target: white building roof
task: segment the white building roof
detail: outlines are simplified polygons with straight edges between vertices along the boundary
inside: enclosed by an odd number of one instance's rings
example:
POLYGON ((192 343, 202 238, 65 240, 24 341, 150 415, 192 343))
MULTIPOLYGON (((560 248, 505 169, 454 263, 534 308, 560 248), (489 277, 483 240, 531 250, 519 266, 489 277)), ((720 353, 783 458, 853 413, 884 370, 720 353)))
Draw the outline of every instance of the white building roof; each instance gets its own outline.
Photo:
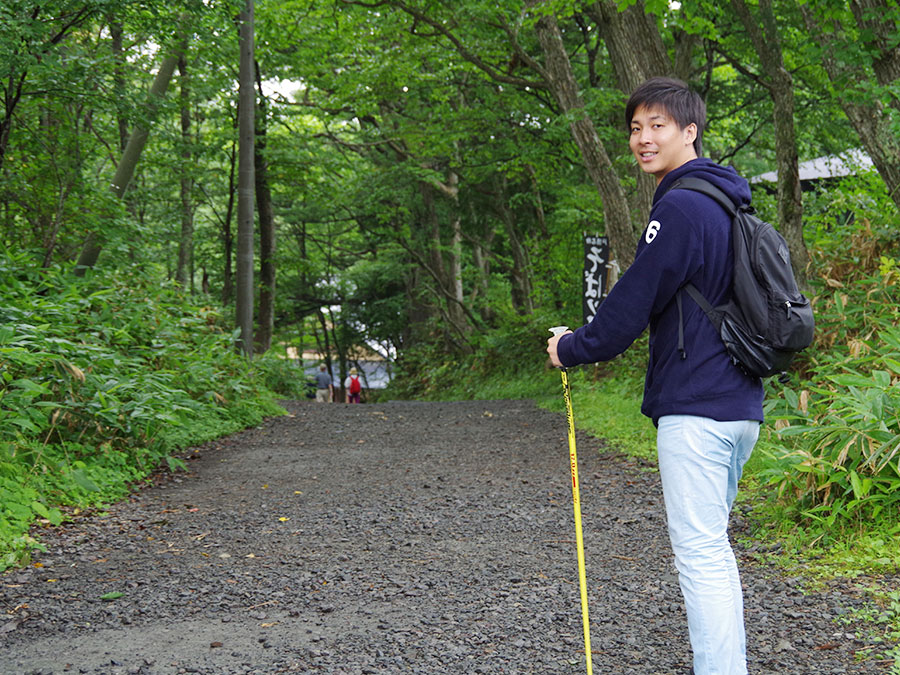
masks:
MULTIPOLYGON (((798 165, 800 181, 840 177, 855 174, 873 167, 873 163, 870 157, 860 149, 852 149, 836 155, 826 156, 803 162, 798 165)), ((777 172, 772 171, 750 178, 750 183, 771 182, 777 182, 777 172)))

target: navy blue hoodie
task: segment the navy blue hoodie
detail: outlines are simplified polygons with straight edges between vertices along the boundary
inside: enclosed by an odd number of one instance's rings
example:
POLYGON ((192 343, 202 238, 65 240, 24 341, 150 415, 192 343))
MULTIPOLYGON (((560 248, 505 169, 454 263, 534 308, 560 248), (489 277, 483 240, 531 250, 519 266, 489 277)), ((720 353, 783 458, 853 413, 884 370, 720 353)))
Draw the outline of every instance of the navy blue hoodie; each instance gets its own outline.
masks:
POLYGON ((728 194, 736 203, 750 203, 750 186, 731 167, 723 167, 703 157, 688 162, 666 174, 656 190, 649 223, 642 236, 633 263, 612 288, 591 323, 560 339, 558 346, 559 361, 566 366, 609 360, 623 352, 650 325, 650 343, 642 412, 657 424, 660 417, 672 414, 698 415, 721 421, 762 420, 763 385, 759 378, 747 376, 731 362, 713 325, 687 293, 683 293, 684 342, 686 359, 678 351, 679 316, 674 294, 690 280, 715 307, 729 297, 732 278, 731 217, 709 196, 685 189, 668 190, 676 179, 688 175, 704 178, 728 194))

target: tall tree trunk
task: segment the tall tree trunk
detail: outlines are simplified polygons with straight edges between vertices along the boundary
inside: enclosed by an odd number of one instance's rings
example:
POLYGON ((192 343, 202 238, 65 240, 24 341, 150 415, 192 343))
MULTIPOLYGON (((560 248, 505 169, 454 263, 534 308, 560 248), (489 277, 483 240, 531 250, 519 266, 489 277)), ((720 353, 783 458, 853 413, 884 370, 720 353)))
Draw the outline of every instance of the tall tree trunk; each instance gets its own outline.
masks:
POLYGON ((255 136, 254 122, 255 112, 254 37, 254 0, 246 0, 240 15, 239 107, 238 220, 236 323, 240 331, 239 349, 249 358, 253 356, 254 253, 254 191, 255 181, 254 158, 255 136))
POLYGON ((619 88, 628 95, 649 77, 672 74, 672 66, 653 16, 646 11, 643 0, 638 0, 620 11, 616 0, 599 0, 587 8, 588 15, 597 23, 600 34, 607 48, 619 88), (635 49, 635 45, 640 45, 640 49, 635 49))
MULTIPOLYGON (((126 92, 125 72, 126 60, 123 45, 123 28, 121 22, 111 18, 109 25, 114 66, 113 71, 113 86, 117 102, 124 104, 126 92)), ((121 109, 117 109, 117 123, 119 138, 119 151, 124 151, 128 138, 128 122, 121 109)))
MULTIPOLYGON (((900 209, 900 142, 890 114, 881 100, 861 91, 860 83, 865 83, 870 78, 859 64, 839 61, 834 52, 836 42, 850 41, 843 27, 834 22, 834 31, 823 31, 810 5, 803 5, 802 10, 809 34, 817 36, 823 51, 823 65, 835 89, 839 93, 839 102, 884 182, 893 201, 900 209)), ((873 66, 880 85, 887 86, 887 82, 881 82, 881 77, 890 77, 891 64, 900 61, 900 47, 894 43, 881 44, 881 30, 872 27, 870 35, 875 36, 871 45, 875 52, 873 66)), ((854 0, 851 4, 858 21, 864 22, 859 28, 866 29, 873 10, 887 16, 894 11, 882 0, 854 0)), ((884 30, 890 31, 893 22, 885 23, 884 30)), ((892 105, 900 106, 896 97, 891 97, 892 105)))
MULTIPOLYGON (((851 0, 850 7, 858 26, 864 34, 869 36, 868 43, 875 51, 872 66, 879 84, 885 87, 895 84, 900 80, 900 46, 897 41, 897 5, 896 1, 876 0, 851 0)), ((896 110, 900 111, 900 99, 895 95, 890 97, 890 105, 896 110)))
POLYGON ((319 350, 322 355, 327 367, 327 371, 333 378, 333 364, 332 359, 333 351, 329 336, 328 323, 324 313, 321 308, 317 308, 316 312, 322 332, 323 337, 321 341, 316 334, 319 350))
POLYGON ((633 259, 636 242, 636 231, 632 224, 628 203, 611 161, 600 141, 593 123, 585 111, 583 101, 578 91, 578 86, 555 17, 549 15, 541 17, 536 24, 537 35, 545 57, 545 79, 562 110, 571 119, 570 128, 574 139, 580 150, 587 172, 602 197, 605 224, 613 257, 624 268, 630 265, 633 259))
MULTIPOLYGON (((672 74, 673 69, 654 18, 645 9, 643 0, 637 2, 620 11, 616 0, 600 0, 587 8, 588 14, 598 25, 599 32, 607 48, 620 90, 628 97, 640 84, 652 77, 672 74), (635 49, 635 45, 641 45, 641 49, 635 49)), ((630 201, 638 224, 642 227, 648 222, 650 209, 656 188, 656 178, 634 166, 633 174, 637 188, 630 201)), ((625 123, 623 119, 622 126, 624 139, 625 123)))
POLYGON ((274 326, 275 285, 276 281, 275 246, 276 238, 273 203, 268 177, 268 164, 266 156, 267 144, 267 103, 262 88, 262 84, 258 64, 255 68, 258 93, 255 154, 255 180, 260 239, 260 269, 259 302, 256 342, 257 352, 263 353, 269 350, 272 342, 274 326))
POLYGON ((792 76, 785 67, 782 51, 782 44, 771 0, 758 0, 758 19, 754 18, 745 0, 731 0, 731 5, 745 27, 759 57, 764 76, 760 81, 767 88, 774 105, 775 148, 776 152, 777 176, 778 224, 787 242, 795 275, 801 287, 806 285, 806 271, 809 261, 809 254, 803 238, 802 201, 799 173, 799 162, 794 121, 794 104, 792 76))
POLYGON ((234 295, 234 272, 233 268, 234 252, 234 236, 232 225, 234 217, 235 205, 236 182, 235 177, 237 165, 237 154, 236 143, 232 142, 229 159, 230 163, 229 169, 228 196, 225 217, 222 223, 222 235, 224 254, 223 285, 222 290, 222 304, 224 308, 230 306, 234 295))
POLYGON ((478 274, 477 282, 473 283, 473 288, 469 298, 470 305, 474 308, 477 300, 481 295, 486 301, 478 306, 479 315, 489 324, 493 323, 496 317, 496 311, 488 300, 491 282, 491 257, 490 253, 496 233, 493 222, 490 218, 481 217, 473 201, 468 201, 469 217, 476 230, 480 229, 482 233, 480 237, 472 237, 471 241, 473 262, 478 274))
MULTIPOLYGON (((183 287, 187 285, 193 250, 193 217, 191 193, 192 189, 191 164, 191 120, 189 80, 186 57, 181 55, 178 65, 181 82, 180 94, 181 102, 181 164, 180 168, 181 224, 175 280, 183 287)), ((190 283, 192 293, 194 289, 193 278, 191 274, 190 283)))
POLYGON ((422 183, 421 188, 424 206, 424 217, 426 221, 428 261, 428 270, 436 286, 434 291, 435 302, 446 307, 446 310, 441 309, 447 321, 447 330, 445 334, 448 346, 462 344, 450 335, 455 334, 461 337, 465 335, 465 328, 458 323, 456 310, 458 306, 454 301, 454 286, 453 267, 449 265, 445 257, 445 247, 442 240, 440 222, 434 198, 435 188, 431 183, 422 183))
MULTIPOLYGON (((117 199, 122 199, 134 175, 135 170, 149 135, 149 124, 137 124, 130 136, 118 165, 110 187, 112 193, 117 199)), ((148 114, 147 119, 152 120, 167 89, 181 54, 186 50, 186 39, 183 38, 174 53, 165 58, 151 87, 147 104, 148 114)), ((88 235, 76 264, 75 274, 80 276, 84 274, 85 270, 94 266, 102 249, 101 236, 96 230, 88 235)))
POLYGON ((458 191, 459 175, 452 169, 448 171, 447 194, 451 203, 451 240, 447 252, 448 287, 451 291, 452 297, 448 303, 448 312, 455 326, 459 327, 463 336, 467 335, 470 329, 465 314, 465 300, 462 279, 462 241, 461 218, 458 191))
POLYGON ((508 243, 513 262, 510 272, 511 299, 514 309, 520 314, 525 315, 533 313, 533 305, 531 275, 531 266, 527 250, 522 241, 521 233, 517 227, 514 213, 508 208, 508 182, 505 176, 497 178, 495 205, 497 212, 506 231, 508 243))

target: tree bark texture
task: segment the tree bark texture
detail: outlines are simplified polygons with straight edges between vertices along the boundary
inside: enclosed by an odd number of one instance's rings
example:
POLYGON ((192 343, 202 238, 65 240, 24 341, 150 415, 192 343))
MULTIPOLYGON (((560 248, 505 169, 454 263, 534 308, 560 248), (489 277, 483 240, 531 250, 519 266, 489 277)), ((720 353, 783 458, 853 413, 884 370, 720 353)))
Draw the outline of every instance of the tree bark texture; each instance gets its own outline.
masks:
MULTIPOLYGON (((192 189, 192 182, 190 166, 191 162, 191 118, 189 78, 186 57, 182 54, 179 59, 178 65, 181 84, 180 90, 181 106, 181 165, 180 170, 181 226, 175 279, 183 287, 187 285, 193 250, 193 217, 191 193, 192 189)), ((190 274, 190 286, 193 293, 193 278, 190 274)))
MULTIPOLYGON (((149 135, 149 126, 138 124, 130 136, 116 169, 110 188, 115 197, 122 199, 134 175, 135 170, 149 135)), ((151 87, 147 105, 149 114, 147 118, 152 120, 167 89, 182 53, 187 49, 186 40, 182 40, 175 53, 171 54, 164 59, 151 87)), ((102 248, 99 234, 95 231, 88 235, 76 263, 75 274, 81 276, 87 268, 94 268, 102 248)))
POLYGON ((556 19, 552 16, 543 16, 536 24, 537 35, 545 58, 544 70, 551 90, 562 110, 571 119, 570 128, 574 139, 579 148, 587 171, 602 199, 605 224, 613 256, 623 268, 629 266, 633 260, 636 239, 627 200, 609 157, 601 143, 593 123, 586 113, 556 19))
POLYGON ((239 104, 238 109, 239 125, 238 176, 238 218, 236 323, 240 331, 240 349, 248 358, 252 357, 253 345, 254 259, 254 203, 255 171, 254 167, 255 135, 254 123, 255 111, 254 36, 254 0, 247 0, 240 14, 239 104))
MULTIPOLYGON (((674 70, 653 17, 647 13, 641 0, 620 12, 615 0, 601 0, 588 7, 589 15, 597 22, 600 35, 605 43, 621 91, 628 97, 640 84, 652 77, 670 75, 674 70)), ((636 169, 636 190, 630 201, 641 230, 648 221, 650 208, 657 184, 653 176, 636 169)), ((626 128, 624 118, 622 123, 623 133, 626 128)))
POLYGON ((619 11, 617 2, 613 0, 601 0, 588 7, 589 16, 597 23, 600 34, 606 46, 620 89, 628 95, 649 77, 672 74, 673 69, 653 16, 647 13, 642 0, 640 0, 623 11, 619 11))
MULTIPOLYGON (((804 5, 802 9, 808 32, 818 38, 823 51, 823 65, 836 91, 845 93, 840 99, 840 103, 886 186, 891 198, 900 209, 900 140, 893 129, 890 112, 879 99, 874 100, 858 95, 857 83, 865 81, 870 76, 857 64, 842 62, 834 55, 834 43, 837 37, 847 37, 839 23, 834 25, 835 32, 824 31, 809 6, 804 5)), ((867 20, 869 13, 860 13, 860 8, 877 9, 886 14, 891 10, 885 3, 872 0, 864 3, 860 0, 852 3, 857 20, 867 20)), ((900 58, 900 46, 887 47, 877 54, 874 60, 886 64, 900 58)), ((887 71, 887 66, 883 66, 882 75, 875 74, 881 78, 887 71)))
POLYGON ((732 7, 747 30, 759 58, 763 73, 763 81, 773 102, 777 180, 778 225, 787 242, 795 275, 801 287, 805 286, 809 254, 803 237, 802 200, 799 172, 799 162, 794 121, 793 79, 784 64, 781 40, 771 0, 758 0, 758 19, 754 17, 745 0, 731 0, 732 7))
POLYGON ((522 234, 516 226, 516 220, 514 212, 508 207, 508 197, 507 180, 505 176, 497 179, 497 187, 493 202, 507 235, 507 240, 513 263, 510 272, 511 302, 517 313, 524 315, 533 313, 533 299, 531 273, 531 265, 527 249, 522 241, 522 234))
POLYGON ((234 234, 232 226, 235 208, 235 178, 237 159, 236 143, 233 142, 229 155, 229 172, 227 206, 225 216, 221 223, 222 233, 224 268, 223 273, 222 301, 223 308, 231 304, 234 293, 234 272, 233 268, 234 250, 234 234))
POLYGON ((268 175, 267 148, 267 112, 266 100, 263 94, 258 64, 256 68, 256 80, 259 93, 256 124, 255 163, 255 181, 260 243, 260 270, 259 301, 256 342, 257 353, 262 353, 270 350, 274 329, 274 314, 276 279, 276 268, 275 259, 276 237, 274 211, 268 175))
MULTIPOLYGON (((850 6, 859 27, 864 33, 870 36, 869 44, 877 52, 872 64, 878 83, 882 86, 888 86, 900 80, 900 47, 897 40, 897 3, 883 0, 851 0, 850 6)), ((900 100, 895 96, 891 96, 891 106, 900 112, 900 100)))

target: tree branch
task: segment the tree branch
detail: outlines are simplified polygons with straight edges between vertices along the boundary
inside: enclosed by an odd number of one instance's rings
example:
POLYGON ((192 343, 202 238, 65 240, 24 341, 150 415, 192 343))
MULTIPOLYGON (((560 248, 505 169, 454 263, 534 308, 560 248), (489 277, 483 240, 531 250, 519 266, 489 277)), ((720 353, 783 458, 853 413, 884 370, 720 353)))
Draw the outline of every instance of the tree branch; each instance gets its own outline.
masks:
MULTIPOLYGON (((431 37, 416 31, 416 23, 420 22, 429 26, 439 35, 448 40, 462 57, 487 74, 492 80, 522 88, 528 87, 536 89, 550 89, 545 81, 529 80, 505 74, 486 62, 466 47, 459 38, 452 33, 444 24, 429 17, 420 11, 396 0, 384 0, 376 2, 365 2, 361 0, 339 0, 344 4, 371 7, 390 6, 401 10, 413 18, 414 22, 410 29, 411 33, 420 37, 431 37)), ((527 62, 529 66, 541 74, 540 66, 529 57, 519 46, 517 41, 513 38, 512 45, 517 56, 527 62)), ((511 38, 516 34, 506 27, 504 29, 511 38)))

